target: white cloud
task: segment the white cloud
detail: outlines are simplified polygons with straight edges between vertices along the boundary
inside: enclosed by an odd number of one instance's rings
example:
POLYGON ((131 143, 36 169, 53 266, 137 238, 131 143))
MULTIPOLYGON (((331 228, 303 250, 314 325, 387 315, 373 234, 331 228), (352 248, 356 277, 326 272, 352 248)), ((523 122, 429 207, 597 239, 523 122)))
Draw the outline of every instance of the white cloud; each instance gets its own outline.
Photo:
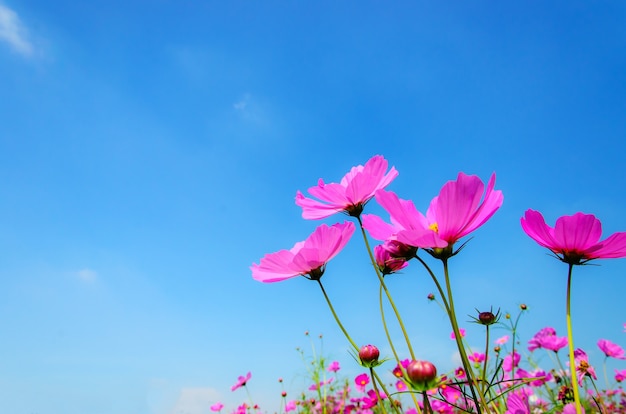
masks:
POLYGON ((248 107, 250 103, 251 97, 249 94, 245 94, 239 101, 233 104, 233 107, 238 111, 245 113, 247 108, 248 107))
POLYGON ((219 398, 219 394, 216 390, 209 388, 196 387, 194 388, 185 388, 181 389, 179 397, 176 403, 170 412, 170 414, 177 414, 181 413, 190 414, 206 414, 210 413, 210 406, 216 402, 219 398))
POLYGON ((0 41, 4 41, 14 50, 18 53, 24 56, 31 56, 33 53, 33 47, 28 38, 27 31, 21 22, 18 15, 12 10, 4 5, 0 4, 0 41))
POLYGON ((92 283, 96 281, 97 279, 97 274, 95 271, 86 268, 76 272, 76 276, 82 281, 88 283, 92 283))

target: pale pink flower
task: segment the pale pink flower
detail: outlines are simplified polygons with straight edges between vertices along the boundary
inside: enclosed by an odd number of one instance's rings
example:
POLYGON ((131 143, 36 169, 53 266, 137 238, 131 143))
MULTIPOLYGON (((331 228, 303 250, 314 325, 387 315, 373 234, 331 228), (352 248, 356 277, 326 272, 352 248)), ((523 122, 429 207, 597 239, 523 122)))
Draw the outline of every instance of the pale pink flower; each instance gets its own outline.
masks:
POLYGON ((261 260, 259 264, 254 263, 251 267, 253 279, 267 283, 280 281, 299 276, 303 276, 312 280, 319 280, 323 274, 326 263, 334 257, 345 247, 355 230, 354 224, 349 222, 329 226, 322 224, 304 241, 296 243, 290 250, 283 250, 265 255, 261 260))
POLYGON ((239 388, 246 385, 246 383, 250 380, 251 376, 251 372, 248 372, 246 376, 239 376, 237 382, 231 387, 231 391, 234 391, 239 388))
POLYGON ((351 216, 359 217, 365 204, 375 195, 376 191, 384 188, 388 185, 397 177, 398 173, 393 166, 387 174, 388 163, 381 155, 375 155, 363 166, 359 165, 354 167, 342 179, 340 183, 331 183, 327 184, 320 178, 317 186, 309 188, 308 193, 322 201, 305 197, 299 190, 296 195, 296 204, 303 209, 302 216, 306 219, 322 219, 339 212, 344 212, 351 216))
POLYGON ((576 368, 577 375, 579 384, 582 386, 583 381, 585 376, 589 376, 596 380, 597 378, 595 370, 589 363, 587 354, 581 349, 576 349, 574 352, 576 368))
POLYGON ((395 385, 397 391, 401 392, 407 390, 408 387, 407 386, 405 382, 401 380, 398 380, 395 385))
POLYGON ((626 355, 625 354, 624 349, 608 340, 604 339, 600 339, 597 344, 600 349, 604 352, 607 357, 610 357, 623 360, 626 359, 626 355))
POLYGON ((577 213, 571 216, 563 216, 557 219, 554 229, 547 225, 543 217, 539 212, 529 209, 521 220, 522 229, 540 245, 549 249, 562 261, 575 265, 583 264, 591 260, 601 258, 617 258, 626 257, 626 232, 615 233, 604 240, 600 241, 602 230, 601 222, 593 215, 589 214, 577 213))
POLYGON ((210 410, 216 412, 218 412, 222 410, 224 406, 221 402, 218 402, 210 406, 210 410))
POLYGON ((503 336, 495 340, 495 343, 498 345, 502 345, 508 342, 509 338, 508 334, 503 336))

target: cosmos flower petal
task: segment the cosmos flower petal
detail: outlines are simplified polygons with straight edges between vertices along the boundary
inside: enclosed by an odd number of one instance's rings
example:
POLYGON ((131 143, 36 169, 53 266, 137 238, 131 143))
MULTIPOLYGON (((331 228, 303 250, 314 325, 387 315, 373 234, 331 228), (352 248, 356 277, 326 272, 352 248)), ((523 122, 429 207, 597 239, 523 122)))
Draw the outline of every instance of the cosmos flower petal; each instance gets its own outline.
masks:
POLYGON ((613 234, 603 241, 598 244, 599 245, 598 249, 593 253, 599 257, 606 258, 621 258, 626 257, 626 232, 619 232, 613 234))
POLYGON ((322 267, 342 250, 351 238, 355 230, 355 225, 349 221, 329 226, 325 224, 319 226, 305 241, 296 243, 291 250, 283 250, 265 255, 259 263, 251 265, 252 275, 255 280, 267 283, 280 281, 302 275, 306 275, 322 267))
POLYGON ((598 242, 601 236, 602 230, 600 221, 592 215, 577 213, 572 216, 563 216, 557 219, 554 231, 554 235, 559 244, 559 247, 566 250, 585 250, 594 245, 598 242))
POLYGON ((377 190, 385 188, 391 181, 397 177, 398 173, 393 167, 387 172, 388 163, 382 156, 377 155, 368 160, 365 166, 355 166, 341 179, 340 183, 325 183, 321 178, 316 186, 309 188, 308 193, 319 200, 308 198, 298 191, 296 195, 296 204, 302 208, 302 216, 306 219, 322 219, 338 212, 344 212, 356 216, 360 215, 364 205, 372 198, 377 190))
POLYGON ((560 257, 562 261, 572 264, 581 264, 587 261, 600 258, 619 258, 626 257, 626 232, 615 233, 603 241, 598 241, 601 236, 601 222, 594 216, 589 214, 577 213, 571 216, 563 216, 556 220, 555 229, 548 226, 540 213, 533 210, 527 210, 521 221, 522 228, 528 235, 540 245, 549 249, 560 257))

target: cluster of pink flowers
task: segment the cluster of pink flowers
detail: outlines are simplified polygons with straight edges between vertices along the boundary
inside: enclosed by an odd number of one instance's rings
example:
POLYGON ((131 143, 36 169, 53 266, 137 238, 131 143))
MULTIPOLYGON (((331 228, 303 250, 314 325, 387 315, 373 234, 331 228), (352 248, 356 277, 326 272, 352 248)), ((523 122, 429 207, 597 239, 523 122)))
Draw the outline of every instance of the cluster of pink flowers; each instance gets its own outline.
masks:
MULTIPOLYGON (((466 245, 458 242, 487 222, 501 206, 504 198, 501 190, 495 190, 496 174, 492 174, 486 186, 479 177, 460 172, 455 180, 448 181, 431 201, 425 214, 420 213, 411 200, 405 200, 386 188, 399 174, 381 155, 375 155, 366 164, 354 167, 337 183, 327 183, 322 179, 307 191, 312 198, 297 190, 295 202, 302 210, 302 218, 315 220, 327 218, 339 212, 353 218, 372 238, 383 242, 370 251, 367 236, 363 233, 375 271, 394 311, 395 307, 382 278, 405 268, 411 259, 418 258, 435 280, 453 328, 451 338, 456 341, 464 366, 456 370, 456 382, 462 377, 472 393, 466 393, 463 386, 446 383, 446 377, 433 377, 423 382, 412 377, 413 368, 423 362, 413 360, 405 366, 395 354, 398 365, 394 371, 398 378, 396 390, 428 391, 439 390, 441 397, 424 398, 425 411, 449 412, 445 403, 462 397, 468 407, 489 410, 485 395, 476 396, 486 390, 476 378, 481 377, 484 383, 489 358, 487 354, 465 352, 462 337, 466 332, 458 327, 449 285, 447 262, 466 245), (417 256, 418 252, 425 251, 443 264, 448 292, 444 293, 427 264, 417 256), (389 214, 389 223, 377 215, 363 214, 366 206, 373 198, 389 214), (437 384, 445 385, 443 390, 437 384)), ((576 412, 580 414, 581 406, 577 384, 583 384, 586 378, 596 379, 596 374, 583 350, 574 348, 569 311, 572 267, 597 259, 626 257, 626 232, 615 233, 603 240, 601 223, 594 215, 581 213, 558 218, 554 227, 547 225, 541 213, 529 208, 520 220, 523 231, 541 246, 547 248, 555 257, 569 265, 567 304, 568 337, 559 337, 553 328, 547 327, 538 332, 528 343, 528 350, 546 349, 558 355, 559 350, 569 346, 570 367, 575 365, 575 372, 569 380, 571 388, 560 390, 566 403, 573 391, 576 412)), ((353 347, 358 350, 333 309, 321 281, 329 261, 339 254, 357 230, 354 222, 346 221, 331 225, 321 224, 304 240, 295 244, 291 249, 268 254, 250 267, 255 280, 268 283, 281 281, 299 276, 318 282, 337 322, 353 347)), ((499 369, 504 372, 504 378, 513 381, 521 375, 525 385, 508 396, 508 413, 528 413, 530 387, 539 387, 556 378, 563 378, 563 374, 535 369, 528 371, 520 368, 521 355, 514 350, 501 358, 499 369)), ((607 340, 602 340, 597 344, 607 357, 626 359, 623 349, 607 340)), ((483 312, 476 321, 487 327, 498 322, 499 313, 483 312)), ((371 376, 364 374, 354 379, 358 390, 364 392, 371 376)), ((373 371, 380 363, 377 356, 369 362, 360 355, 357 362, 373 371)), ((312 385, 313 391, 330 385, 330 379, 312 385)), ((497 351, 508 342, 508 336, 497 339, 497 351)), ((385 393, 377 389, 370 390, 379 401, 385 393)), ((244 386, 248 378, 241 377, 233 389, 244 386)), ((615 378, 623 381, 623 371, 618 371, 615 378)), ((399 325, 404 330, 400 317, 396 311, 399 325)), ((408 337, 404 331, 409 349, 413 356, 408 337)), ((367 402, 361 398, 359 403, 367 407, 367 402)))

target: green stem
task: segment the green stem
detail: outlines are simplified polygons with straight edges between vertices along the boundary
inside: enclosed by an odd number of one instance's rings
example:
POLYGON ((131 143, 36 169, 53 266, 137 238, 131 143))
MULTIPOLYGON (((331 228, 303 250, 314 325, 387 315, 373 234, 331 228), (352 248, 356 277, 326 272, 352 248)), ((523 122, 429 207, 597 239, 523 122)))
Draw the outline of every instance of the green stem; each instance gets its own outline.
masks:
MULTIPOLYGON (((376 388, 376 382, 378 382, 379 383, 382 390, 387 396, 392 408, 397 414, 401 414, 395 402, 391 397, 390 393, 387 390, 383 382, 378 375, 373 369, 374 368, 370 368, 370 371, 372 375, 373 379, 372 381, 375 389, 381 402, 381 405, 383 405, 383 402, 378 393, 378 391, 376 388)), ((383 411, 385 410, 383 407, 383 411)))
POLYGON ((320 279, 316 279, 320 287, 329 307, 335 319, 335 320, 345 336, 353 347, 358 354, 359 348, 356 344, 352 339, 346 330, 338 317, 324 288, 320 279))
POLYGON ((383 304, 382 299, 382 290, 383 292, 382 285, 379 288, 379 299, 380 311, 384 329, 388 342, 390 346, 395 359, 398 365, 400 366, 400 360, 392 341, 386 322, 385 317, 383 304))
POLYGON ((367 235, 363 226, 360 216, 357 217, 362 234, 370 259, 380 283, 387 297, 397 319, 405 339, 412 360, 415 360, 415 355, 413 351, 409 337, 407 333, 401 317, 389 292, 384 281, 384 279, 378 267, 367 237, 367 235))
MULTIPOLYGON (((377 384, 380 380, 379 380, 372 367, 370 367, 370 374, 372 378, 372 384, 381 407, 383 414, 386 414, 387 412, 384 406, 384 404, 379 390, 377 384)), ((385 386, 383 385, 381 381, 381 386, 385 386)))
POLYGON ((467 375, 471 393, 476 405, 477 413, 481 414, 480 403, 485 409, 488 413, 488 407, 483 395, 479 392, 480 402, 476 394, 476 380, 468 359, 467 354, 463 345, 454 307, 452 292, 450 283, 447 258, 443 258, 442 261, 443 262, 444 274, 449 304, 449 317, 453 330, 455 334, 455 338, 462 362, 467 375))
POLYGON ((489 325, 485 325, 486 331, 486 337, 485 354, 485 358, 483 362, 481 377, 481 382, 479 386, 480 391, 484 396, 484 389, 486 382, 486 370, 488 361, 489 347, 489 340, 490 336, 489 325))
POLYGON ((576 369, 574 351, 573 336, 570 307, 571 287, 573 264, 570 263, 569 266, 567 283, 566 304, 566 320, 568 336, 570 371, 571 378, 574 395, 576 410, 576 414, 582 414, 578 383, 576 375, 576 369))

